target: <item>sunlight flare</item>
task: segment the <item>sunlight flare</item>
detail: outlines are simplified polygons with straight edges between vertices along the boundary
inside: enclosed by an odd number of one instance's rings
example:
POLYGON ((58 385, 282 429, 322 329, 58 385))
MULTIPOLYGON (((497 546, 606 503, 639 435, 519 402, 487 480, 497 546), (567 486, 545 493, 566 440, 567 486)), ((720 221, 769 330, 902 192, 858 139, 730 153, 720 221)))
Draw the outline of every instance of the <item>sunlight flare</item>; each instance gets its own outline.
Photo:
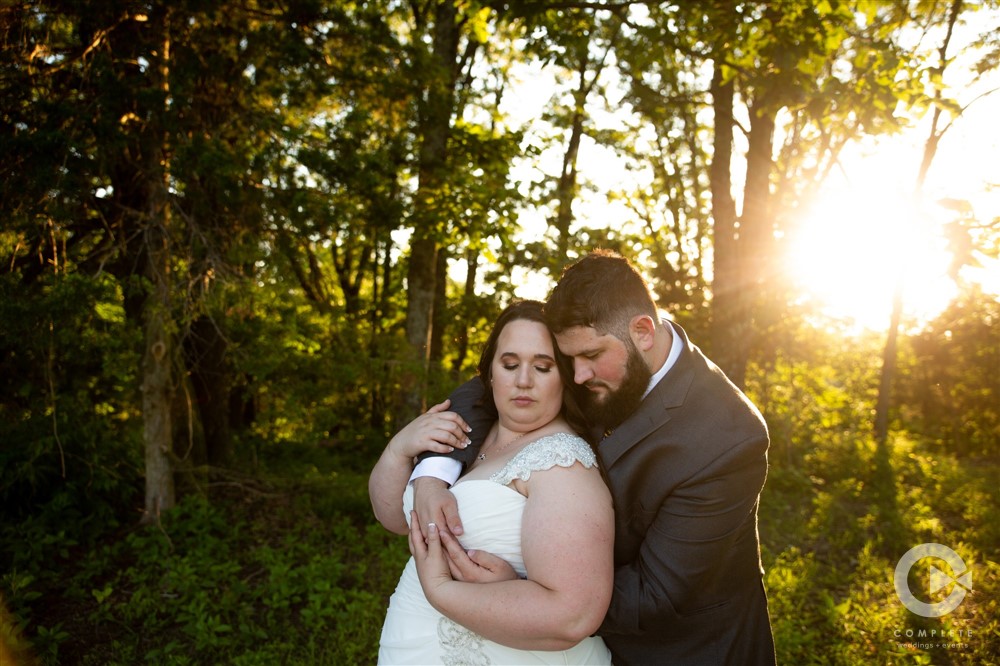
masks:
POLYGON ((855 188, 826 192, 804 211, 796 234, 791 239, 785 265, 793 282, 801 291, 805 300, 817 303, 825 313, 835 317, 851 319, 860 327, 877 330, 888 326, 895 286, 900 277, 903 281, 904 315, 924 322, 939 313, 957 293, 957 287, 947 274, 949 257, 941 230, 941 213, 919 204, 910 196, 884 188, 855 188))

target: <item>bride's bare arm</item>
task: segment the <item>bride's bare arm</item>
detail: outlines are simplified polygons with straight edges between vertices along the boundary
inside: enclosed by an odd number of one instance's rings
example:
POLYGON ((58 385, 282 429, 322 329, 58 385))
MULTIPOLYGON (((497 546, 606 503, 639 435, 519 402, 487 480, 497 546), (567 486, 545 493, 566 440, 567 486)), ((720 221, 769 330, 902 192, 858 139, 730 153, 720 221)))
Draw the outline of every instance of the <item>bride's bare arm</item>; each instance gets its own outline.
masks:
POLYGON ((412 530, 410 540, 427 598, 444 615, 490 640, 519 649, 560 650, 569 648, 596 631, 604 617, 610 601, 613 582, 613 513, 610 495, 596 468, 586 469, 581 464, 533 472, 528 483, 528 499, 523 517, 522 548, 529 579, 482 584, 452 580, 438 535, 431 534, 430 543, 425 546, 418 526, 412 530))
POLYGON ((425 451, 450 452, 456 447, 463 448, 468 444, 467 425, 460 415, 447 411, 449 404, 447 400, 432 407, 426 412, 409 423, 390 440, 370 474, 369 483, 369 495, 376 518, 387 530, 400 534, 407 534, 408 528, 402 505, 402 496, 412 470, 414 456, 425 451))

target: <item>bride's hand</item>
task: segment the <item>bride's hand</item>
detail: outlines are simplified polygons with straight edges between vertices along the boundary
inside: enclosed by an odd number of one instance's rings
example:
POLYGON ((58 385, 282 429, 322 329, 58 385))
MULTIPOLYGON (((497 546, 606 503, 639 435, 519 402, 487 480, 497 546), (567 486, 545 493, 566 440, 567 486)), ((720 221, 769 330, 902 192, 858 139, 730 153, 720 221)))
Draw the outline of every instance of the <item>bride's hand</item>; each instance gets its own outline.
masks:
POLYGON ((451 576, 456 580, 465 582, 482 583, 500 582, 517 579, 518 575, 509 562, 493 554, 483 551, 466 551, 457 539, 447 531, 439 531, 439 538, 445 549, 445 553, 451 576))
POLYGON ((426 597, 433 605, 435 601, 435 593, 444 585, 454 582, 449 568, 448 559, 441 544, 439 532, 435 523, 429 523, 426 536, 422 531, 415 512, 411 511, 410 516, 409 547, 415 563, 418 575, 426 597))
POLYGON ((447 400, 433 406, 425 413, 417 417, 398 432, 390 441, 388 445, 389 450, 401 457, 410 459, 426 451, 441 453, 449 453, 456 448, 464 448, 471 442, 468 436, 469 426, 457 413, 447 411, 451 401, 447 400))

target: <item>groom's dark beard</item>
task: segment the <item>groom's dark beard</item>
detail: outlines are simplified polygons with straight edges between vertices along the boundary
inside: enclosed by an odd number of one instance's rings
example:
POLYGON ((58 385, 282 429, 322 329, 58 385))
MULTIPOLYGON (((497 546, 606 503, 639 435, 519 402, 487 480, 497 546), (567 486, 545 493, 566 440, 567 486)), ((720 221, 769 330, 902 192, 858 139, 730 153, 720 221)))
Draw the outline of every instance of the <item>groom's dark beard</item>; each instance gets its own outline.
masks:
POLYGON ((621 385, 617 390, 608 394, 605 401, 600 401, 595 393, 585 389, 583 398, 587 413, 595 423, 604 429, 616 428, 637 409, 648 386, 652 374, 640 355, 632 340, 628 339, 626 343, 628 350, 628 357, 626 363, 626 372, 621 385))

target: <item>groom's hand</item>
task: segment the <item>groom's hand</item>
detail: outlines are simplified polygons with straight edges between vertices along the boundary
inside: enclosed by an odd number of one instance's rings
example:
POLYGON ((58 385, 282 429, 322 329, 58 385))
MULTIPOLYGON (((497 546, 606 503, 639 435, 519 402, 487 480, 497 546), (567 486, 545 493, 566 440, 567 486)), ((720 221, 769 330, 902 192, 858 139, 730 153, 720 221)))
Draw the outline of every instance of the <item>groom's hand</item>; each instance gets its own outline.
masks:
POLYGON ((505 560, 493 554, 483 551, 466 551, 455 537, 446 531, 440 530, 439 535, 441 543, 444 547, 452 577, 456 580, 465 582, 482 583, 499 582, 517 579, 518 575, 511 565, 505 560))
POLYGON ((449 491, 446 483, 438 478, 425 476, 414 480, 414 509, 421 524, 434 523, 454 535, 461 535, 463 531, 455 496, 449 491))

